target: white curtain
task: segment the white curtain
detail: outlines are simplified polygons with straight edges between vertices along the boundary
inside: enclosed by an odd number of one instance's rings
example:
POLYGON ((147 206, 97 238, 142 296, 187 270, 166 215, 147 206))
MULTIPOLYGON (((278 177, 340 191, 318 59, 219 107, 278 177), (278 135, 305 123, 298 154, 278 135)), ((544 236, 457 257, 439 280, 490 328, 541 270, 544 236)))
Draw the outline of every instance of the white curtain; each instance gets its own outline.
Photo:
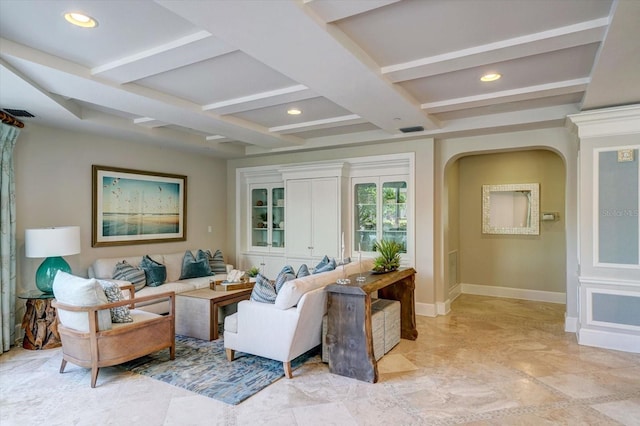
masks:
POLYGON ((16 269, 16 222, 15 189, 13 161, 13 153, 15 144, 20 131, 18 128, 0 123, 0 247, 0 333, 1 353, 9 350, 11 343, 15 341, 16 269))

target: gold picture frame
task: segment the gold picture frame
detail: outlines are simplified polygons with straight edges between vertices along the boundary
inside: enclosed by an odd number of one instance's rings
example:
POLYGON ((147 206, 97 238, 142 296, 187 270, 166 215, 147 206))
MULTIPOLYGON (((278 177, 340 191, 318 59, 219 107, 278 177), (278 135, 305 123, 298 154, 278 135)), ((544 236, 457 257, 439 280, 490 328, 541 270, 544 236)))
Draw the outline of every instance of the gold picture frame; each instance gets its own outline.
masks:
POLYGON ((97 247, 166 242, 185 241, 187 228, 187 176, 96 165, 92 165, 92 247, 97 247))

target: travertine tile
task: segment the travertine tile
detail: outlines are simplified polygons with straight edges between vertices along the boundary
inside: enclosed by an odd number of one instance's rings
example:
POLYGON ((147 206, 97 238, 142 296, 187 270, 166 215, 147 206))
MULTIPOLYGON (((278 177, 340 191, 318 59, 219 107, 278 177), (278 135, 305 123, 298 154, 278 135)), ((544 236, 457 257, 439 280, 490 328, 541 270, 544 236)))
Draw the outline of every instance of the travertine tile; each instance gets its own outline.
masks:
POLYGON ((17 347, 0 356, 0 422, 1 426, 46 425, 294 425, 422 425, 455 424, 480 425, 640 425, 640 355, 577 345, 574 334, 564 332, 564 305, 463 295, 453 302, 450 315, 435 318, 417 317, 419 337, 416 341, 403 340, 379 362, 379 383, 371 384, 332 374, 317 357, 295 370, 293 379, 282 379, 235 407, 116 367, 101 369, 97 388, 91 390, 89 370, 68 364, 64 374, 59 374, 61 350, 29 351, 17 347))

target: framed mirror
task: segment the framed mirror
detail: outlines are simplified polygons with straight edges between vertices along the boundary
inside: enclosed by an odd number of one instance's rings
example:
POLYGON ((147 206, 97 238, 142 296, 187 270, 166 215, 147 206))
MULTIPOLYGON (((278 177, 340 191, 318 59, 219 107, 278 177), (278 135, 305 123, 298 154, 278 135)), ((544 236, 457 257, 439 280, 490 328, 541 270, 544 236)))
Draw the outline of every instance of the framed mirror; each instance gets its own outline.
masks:
POLYGON ((539 183, 525 184, 482 185, 482 233, 487 234, 506 234, 539 235, 539 183))

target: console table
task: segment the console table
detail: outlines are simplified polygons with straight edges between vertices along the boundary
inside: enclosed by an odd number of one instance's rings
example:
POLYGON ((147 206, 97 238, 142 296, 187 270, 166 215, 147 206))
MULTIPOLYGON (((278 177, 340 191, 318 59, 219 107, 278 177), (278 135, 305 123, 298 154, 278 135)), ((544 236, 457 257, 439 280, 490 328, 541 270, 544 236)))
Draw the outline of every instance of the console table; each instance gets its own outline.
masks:
POLYGON ((401 338, 415 340, 418 335, 415 316, 415 301, 414 296, 416 271, 412 268, 402 268, 397 271, 383 274, 363 273, 366 280, 360 283, 356 282, 357 275, 350 276, 351 284, 334 284, 327 286, 328 300, 326 345, 328 350, 329 366, 331 372, 337 374, 373 383, 378 381, 377 363, 374 356, 371 317, 371 294, 377 291, 380 298, 398 300, 401 305, 401 338))

